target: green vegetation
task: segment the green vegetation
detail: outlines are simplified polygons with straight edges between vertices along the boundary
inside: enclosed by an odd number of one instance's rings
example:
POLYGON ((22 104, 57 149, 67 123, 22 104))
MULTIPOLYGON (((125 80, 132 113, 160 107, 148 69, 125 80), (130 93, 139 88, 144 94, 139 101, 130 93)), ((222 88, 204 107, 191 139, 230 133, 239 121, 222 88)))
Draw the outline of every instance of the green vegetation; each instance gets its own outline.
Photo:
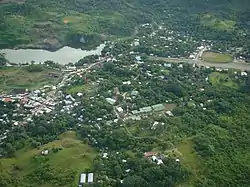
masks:
POLYGON ((79 93, 77 92, 81 93, 84 92, 86 88, 85 89, 85 85, 81 85, 83 86, 79 85, 77 86, 73 86, 70 88, 66 89, 66 93, 69 94, 74 94, 72 95, 79 93))
POLYGON ((4 171, 6 173, 15 173, 15 176, 23 182, 23 184, 31 184, 39 186, 47 187, 56 186, 65 186, 77 185, 78 181, 79 173, 83 172, 92 168, 93 161, 96 156, 96 152, 92 148, 85 144, 77 138, 74 131, 69 131, 60 135, 58 140, 53 141, 47 144, 40 146, 36 149, 24 148, 16 153, 16 157, 9 159, 0 159, 1 166, 1 171, 4 171), (49 150, 49 154, 46 156, 41 155, 42 150, 49 150))
POLYGON ((216 52, 209 51, 205 51, 202 56, 202 60, 209 62, 216 63, 228 63, 233 61, 233 57, 231 55, 218 53, 216 52))
POLYGON ((31 89, 31 90, 42 87, 44 85, 52 84, 56 84, 61 74, 62 73, 57 70, 55 70, 44 67, 40 65, 29 65, 31 66, 23 67, 4 67, 0 69, 0 91, 10 91, 13 89, 23 88, 24 89, 31 89), (55 74, 59 76, 56 78, 50 75, 51 73, 55 74))
POLYGON ((235 29, 236 22, 232 20, 222 19, 220 19, 213 15, 209 14, 205 14, 201 16, 201 23, 205 26, 213 28, 219 30, 229 31, 235 29))
POLYGON ((241 82, 239 80, 235 80, 235 79, 232 74, 228 73, 224 73, 214 72, 209 75, 209 80, 212 84, 212 85, 216 86, 220 86, 221 85, 229 87, 235 89, 240 89, 241 85, 241 82))
MULTIPOLYGON (((30 110, 25 110, 20 122, 25 119, 26 125, 14 126, 9 122, 18 121, 18 104, 0 102, 1 130, 6 132, 6 136, 0 138, 0 186, 9 187, 17 186, 30 187, 39 186, 43 187, 76 186, 81 172, 94 172, 94 187, 206 187, 250 187, 250 146, 249 142, 250 132, 250 79, 249 72, 204 67, 186 63, 172 63, 175 59, 147 57, 153 56, 181 58, 190 55, 190 51, 195 51, 203 42, 212 44, 215 50, 225 51, 242 47, 239 54, 249 58, 249 28, 247 23, 249 19, 249 0, 220 0, 203 1, 193 0, 158 0, 154 1, 144 0, 67 0, 48 1, 26 0, 23 4, 0 4, 0 16, 3 20, 0 26, 0 35, 1 47, 10 47, 30 44, 44 46, 44 42, 54 47, 67 44, 77 47, 85 47, 90 46, 110 37, 122 37, 122 39, 108 42, 103 52, 114 59, 99 66, 93 66, 81 76, 75 75, 62 89, 62 95, 53 111, 39 116, 34 115, 28 120, 30 110), (138 109, 162 103, 166 107, 157 112, 153 110, 137 114, 138 109), (67 94, 72 94, 75 99, 65 103, 67 94), (157 155, 157 161, 151 156, 147 157, 145 152, 157 155), (49 150, 48 156, 40 155, 42 150, 49 150), (77 92, 81 92, 84 97, 75 97, 77 92), (110 105, 108 98, 117 99, 110 105), (138 55, 144 62, 137 63, 138 55), (133 41, 139 41, 140 45, 135 45, 133 41), (137 24, 148 23, 143 26, 137 24)), ((17 87, 34 88, 38 85, 54 81, 48 79, 48 72, 58 72, 35 64, 27 67, 8 67, 0 69, 2 89, 6 90, 17 87)), ((233 61, 231 56, 210 52, 204 52, 203 60, 219 63, 233 61)), ((86 66, 96 60, 97 56, 80 59, 76 66, 86 66)), ((47 65, 58 66, 50 61, 47 65)))

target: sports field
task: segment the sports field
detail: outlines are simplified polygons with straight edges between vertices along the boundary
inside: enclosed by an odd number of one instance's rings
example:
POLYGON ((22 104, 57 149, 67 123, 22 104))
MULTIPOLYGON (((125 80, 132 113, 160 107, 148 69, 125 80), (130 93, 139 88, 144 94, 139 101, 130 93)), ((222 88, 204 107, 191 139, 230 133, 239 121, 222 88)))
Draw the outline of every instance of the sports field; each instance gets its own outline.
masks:
POLYGON ((216 63, 228 63, 233 61, 233 57, 231 55, 225 54, 209 51, 205 51, 202 56, 202 60, 209 62, 216 63))

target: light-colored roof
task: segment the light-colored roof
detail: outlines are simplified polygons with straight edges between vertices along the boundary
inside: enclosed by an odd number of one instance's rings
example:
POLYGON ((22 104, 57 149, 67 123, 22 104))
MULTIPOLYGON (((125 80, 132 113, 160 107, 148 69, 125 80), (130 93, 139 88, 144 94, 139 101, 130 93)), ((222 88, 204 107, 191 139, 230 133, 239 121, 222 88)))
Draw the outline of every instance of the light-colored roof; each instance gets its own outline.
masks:
POLYGON ((80 176, 80 182, 81 184, 86 183, 86 174, 84 173, 83 172, 80 176))
POLYGON ((116 101, 117 100, 115 100, 111 98, 106 98, 106 100, 109 104, 114 105, 116 101))
POLYGON ((88 176, 88 183, 93 183, 93 179, 94 175, 93 173, 89 173, 88 176))
POLYGON ((140 108, 140 112, 143 112, 141 113, 146 112, 151 112, 152 110, 153 109, 149 106, 150 107, 146 107, 140 108))
POLYGON ((165 108, 163 104, 156 104, 158 105, 153 105, 152 107, 154 111, 160 111, 165 110, 165 108))

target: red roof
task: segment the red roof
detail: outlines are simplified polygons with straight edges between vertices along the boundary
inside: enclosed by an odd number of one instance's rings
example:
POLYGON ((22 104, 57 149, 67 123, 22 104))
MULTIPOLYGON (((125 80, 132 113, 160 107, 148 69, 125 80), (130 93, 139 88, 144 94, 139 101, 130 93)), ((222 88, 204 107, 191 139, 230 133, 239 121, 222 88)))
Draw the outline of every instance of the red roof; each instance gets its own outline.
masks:
POLYGON ((158 154, 154 152, 153 152, 145 152, 144 155, 145 157, 154 156, 158 154))
POLYGON ((3 98, 3 101, 6 102, 13 102, 14 100, 10 98, 3 98))

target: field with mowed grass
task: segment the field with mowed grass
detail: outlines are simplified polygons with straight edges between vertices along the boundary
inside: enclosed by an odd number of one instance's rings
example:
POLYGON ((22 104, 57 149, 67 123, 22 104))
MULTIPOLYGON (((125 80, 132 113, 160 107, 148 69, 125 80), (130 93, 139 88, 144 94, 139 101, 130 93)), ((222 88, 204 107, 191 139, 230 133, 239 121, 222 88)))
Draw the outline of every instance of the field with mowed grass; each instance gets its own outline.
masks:
POLYGON ((60 71, 55 70, 44 67, 42 67, 41 71, 37 72, 32 72, 28 71, 26 67, 6 67, 4 68, 0 68, 0 93, 3 92, 8 92, 14 89, 28 89, 33 90, 41 87, 45 85, 51 84, 56 85, 60 79, 61 73, 60 71), (55 77, 51 76, 51 74, 56 75, 58 75, 55 77))
POLYGON ((39 186, 47 187, 58 186, 77 186, 79 178, 79 173, 86 171, 91 171, 93 161, 97 154, 95 150, 88 145, 77 139, 76 132, 72 131, 68 131, 60 135, 57 140, 41 146, 36 149, 32 149, 28 148, 18 151, 15 158, 7 159, 0 159, 1 167, 5 172, 11 175, 15 175, 24 184, 32 184, 39 186), (44 156, 40 154, 44 150, 49 150, 48 155, 44 156))
POLYGON ((202 56, 202 60, 209 62, 216 63, 228 63, 233 61, 233 57, 231 55, 227 54, 223 54, 211 51, 205 51, 202 56))

